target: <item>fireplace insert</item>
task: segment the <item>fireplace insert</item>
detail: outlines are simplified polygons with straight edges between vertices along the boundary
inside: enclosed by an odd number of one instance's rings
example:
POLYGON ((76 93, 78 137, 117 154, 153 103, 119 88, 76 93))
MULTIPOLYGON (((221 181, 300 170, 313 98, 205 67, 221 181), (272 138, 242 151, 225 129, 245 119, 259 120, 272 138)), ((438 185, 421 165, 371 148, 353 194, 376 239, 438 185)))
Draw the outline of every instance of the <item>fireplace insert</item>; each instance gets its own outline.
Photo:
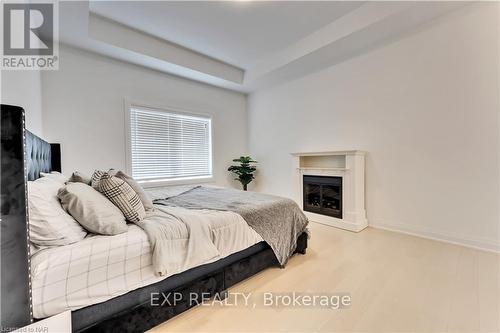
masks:
POLYGON ((334 217, 342 219, 342 177, 328 176, 311 176, 303 175, 303 210, 311 212, 334 217))

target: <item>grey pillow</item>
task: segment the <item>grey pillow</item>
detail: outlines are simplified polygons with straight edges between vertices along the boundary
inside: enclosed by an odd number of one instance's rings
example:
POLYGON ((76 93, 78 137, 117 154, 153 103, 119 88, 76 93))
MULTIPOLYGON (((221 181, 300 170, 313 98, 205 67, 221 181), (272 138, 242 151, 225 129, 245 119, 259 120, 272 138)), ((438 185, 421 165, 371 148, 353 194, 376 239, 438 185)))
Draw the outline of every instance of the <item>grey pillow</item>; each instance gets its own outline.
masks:
POLYGON ((138 222, 145 218, 145 209, 138 195, 128 183, 121 179, 115 176, 113 176, 108 172, 100 172, 97 174, 97 170, 92 177, 92 186, 101 193, 103 194, 121 210, 127 220, 131 222, 138 222))
POLYGON ((81 183, 69 183, 58 191, 58 196, 64 209, 78 221, 84 228, 93 233, 107 235, 116 235, 127 231, 127 227, 124 215, 116 206, 103 195, 88 185, 81 183))
POLYGON ((75 171, 71 176, 68 181, 69 182, 78 182, 90 185, 91 181, 91 179, 90 177, 83 174, 78 171, 75 171))
POLYGON ((130 176, 121 171, 119 171, 114 175, 117 177, 123 180, 138 194, 141 201, 146 211, 153 210, 154 208, 153 203, 151 199, 141 186, 130 176))

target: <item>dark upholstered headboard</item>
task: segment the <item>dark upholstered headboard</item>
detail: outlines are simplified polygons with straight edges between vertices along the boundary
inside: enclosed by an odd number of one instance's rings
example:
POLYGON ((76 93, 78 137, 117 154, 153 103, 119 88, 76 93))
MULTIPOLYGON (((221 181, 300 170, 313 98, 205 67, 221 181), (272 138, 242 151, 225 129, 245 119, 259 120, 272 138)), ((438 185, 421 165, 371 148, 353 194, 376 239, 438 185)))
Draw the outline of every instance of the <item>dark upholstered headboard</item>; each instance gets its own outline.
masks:
POLYGON ((40 172, 47 173, 53 171, 57 171, 61 172, 60 151, 60 144, 50 144, 32 133, 26 130, 26 147, 27 179, 31 181, 40 178, 40 172))
POLYGON ((1 167, 0 171, 1 179, 1 278, 1 311, 0 315, 2 331, 8 331, 28 324, 32 321, 30 294, 29 257, 26 189, 25 174, 24 137, 25 133, 24 126, 24 111, 21 107, 1 105, 1 167))
POLYGON ((24 110, 19 106, 1 105, 1 119, 0 123, 1 135, 1 162, 0 173, 1 215, 0 252, 1 272, 0 282, 1 286, 0 331, 8 331, 27 325, 32 321, 31 300, 31 290, 29 269, 29 234, 27 194, 27 180, 34 180, 40 177, 40 172, 61 171, 60 148, 59 144, 50 144, 25 130, 24 110))

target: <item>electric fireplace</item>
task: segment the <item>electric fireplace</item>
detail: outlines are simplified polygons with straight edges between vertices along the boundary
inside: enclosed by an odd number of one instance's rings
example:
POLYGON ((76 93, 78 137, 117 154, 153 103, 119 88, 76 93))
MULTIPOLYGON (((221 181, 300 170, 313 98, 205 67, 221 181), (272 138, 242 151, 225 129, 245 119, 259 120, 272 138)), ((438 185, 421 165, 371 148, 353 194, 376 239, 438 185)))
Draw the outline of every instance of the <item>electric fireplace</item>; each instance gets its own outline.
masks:
POLYGON ((313 176, 303 175, 303 209, 310 212, 330 216, 341 219, 343 218, 342 207, 343 202, 342 199, 342 177, 328 176, 313 176))
POLYGON ((369 225, 366 218, 365 201, 365 152, 357 150, 339 150, 337 151, 307 152, 291 153, 294 157, 294 165, 297 171, 297 176, 294 187, 298 190, 293 197, 301 203, 305 215, 311 221, 356 232, 361 231, 369 225))

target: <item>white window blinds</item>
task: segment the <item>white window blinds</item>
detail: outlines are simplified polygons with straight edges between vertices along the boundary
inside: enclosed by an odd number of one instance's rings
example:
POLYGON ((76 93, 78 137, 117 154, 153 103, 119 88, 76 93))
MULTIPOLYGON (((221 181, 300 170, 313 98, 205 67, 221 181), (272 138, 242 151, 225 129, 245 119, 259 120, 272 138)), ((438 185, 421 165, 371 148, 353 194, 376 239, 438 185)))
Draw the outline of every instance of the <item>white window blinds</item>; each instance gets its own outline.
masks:
POLYGON ((135 179, 144 181, 165 180, 188 178, 212 177, 211 141, 211 119, 207 117, 181 114, 164 110, 157 110, 131 106, 130 111, 130 149, 132 174, 135 179))

